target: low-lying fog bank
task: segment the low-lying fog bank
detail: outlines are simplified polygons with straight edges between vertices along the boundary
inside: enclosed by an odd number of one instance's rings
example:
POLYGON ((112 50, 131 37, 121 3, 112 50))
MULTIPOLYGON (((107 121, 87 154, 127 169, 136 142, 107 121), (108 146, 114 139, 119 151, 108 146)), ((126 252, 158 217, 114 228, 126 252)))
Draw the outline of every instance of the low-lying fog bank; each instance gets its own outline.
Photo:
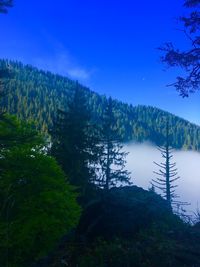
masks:
MULTIPOLYGON (((172 162, 177 162, 178 174, 181 178, 175 182, 179 185, 176 189, 176 193, 180 196, 179 200, 184 201, 191 203, 191 205, 186 208, 188 212, 196 211, 198 203, 200 209, 200 153, 191 151, 177 151, 177 150, 173 152, 173 157, 172 162)), ((153 145, 149 143, 144 143, 140 144, 136 143, 129 143, 125 148, 126 151, 130 152, 127 158, 127 168, 132 174, 132 181, 135 185, 148 189, 150 186, 150 182, 152 178, 156 178, 156 174, 153 173, 153 171, 158 171, 158 167, 152 162, 155 161, 158 163, 163 162, 160 151, 153 145)), ((156 193, 160 193, 157 189, 156 193)))

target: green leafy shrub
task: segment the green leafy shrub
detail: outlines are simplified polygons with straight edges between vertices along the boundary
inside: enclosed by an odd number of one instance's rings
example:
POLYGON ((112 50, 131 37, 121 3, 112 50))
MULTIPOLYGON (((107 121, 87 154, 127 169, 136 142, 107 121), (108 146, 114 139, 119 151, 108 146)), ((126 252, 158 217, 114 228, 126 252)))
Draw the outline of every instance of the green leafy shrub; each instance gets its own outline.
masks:
MULTIPOLYGON (((0 155, 0 253, 0 266, 13 267, 28 267, 36 260, 46 255, 56 244, 59 239, 77 224, 80 213, 80 209, 76 201, 76 195, 73 191, 73 189, 66 181, 65 175, 54 159, 43 153, 40 148, 40 143, 31 146, 28 140, 27 145, 20 145, 16 143, 8 149, 2 149, 0 155)), ((17 127, 16 132, 20 132, 17 127)))

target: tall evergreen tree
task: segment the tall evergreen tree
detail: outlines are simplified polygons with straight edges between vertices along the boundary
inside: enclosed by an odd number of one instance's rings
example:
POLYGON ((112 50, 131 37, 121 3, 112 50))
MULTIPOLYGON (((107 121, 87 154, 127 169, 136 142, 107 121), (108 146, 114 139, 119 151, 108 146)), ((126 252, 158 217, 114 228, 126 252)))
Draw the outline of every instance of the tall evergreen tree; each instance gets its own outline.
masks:
POLYGON ((93 179, 94 172, 94 168, 92 167, 97 159, 97 155, 95 151, 96 147, 96 139, 94 136, 90 118, 90 113, 87 106, 87 102, 84 93, 84 91, 77 86, 74 92, 74 95, 69 103, 66 111, 58 110, 57 120, 54 122, 54 126, 51 132, 52 138, 52 144, 51 153, 57 160, 62 167, 64 171, 69 178, 70 183, 78 187, 81 195, 84 195, 87 187, 93 179))
POLYGON ((160 189, 164 194, 164 196, 166 199, 170 208, 172 209, 173 200, 178 196, 175 193, 175 188, 178 186, 173 183, 179 179, 179 178, 175 162, 171 162, 171 161, 173 157, 172 152, 172 148, 170 147, 170 143, 169 124, 167 120, 166 129, 166 136, 165 145, 163 146, 159 146, 158 149, 161 153, 162 157, 165 161, 161 163, 154 162, 157 167, 159 167, 159 171, 154 171, 154 173, 158 176, 157 178, 152 180, 152 183, 153 187, 160 189))
POLYGON ((117 127, 116 119, 114 113, 114 105, 113 100, 109 97, 107 104, 103 117, 103 124, 101 132, 101 144, 102 150, 100 158, 100 176, 98 180, 99 186, 107 190, 114 186, 118 184, 130 184, 130 173, 125 169, 125 165, 126 161, 125 159, 128 153, 125 152, 121 149, 123 148, 122 141, 119 134, 119 130, 117 127))

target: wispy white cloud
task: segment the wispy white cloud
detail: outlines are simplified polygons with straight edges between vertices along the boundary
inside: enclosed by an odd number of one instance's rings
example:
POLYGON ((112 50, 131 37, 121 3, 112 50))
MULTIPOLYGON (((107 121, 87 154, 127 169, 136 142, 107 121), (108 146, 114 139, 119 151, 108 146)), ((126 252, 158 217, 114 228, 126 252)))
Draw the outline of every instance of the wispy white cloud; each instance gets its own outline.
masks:
POLYGON ((70 78, 86 82, 90 79, 92 75, 95 71, 95 69, 90 69, 86 67, 79 63, 77 59, 71 55, 71 54, 62 44, 56 43, 52 49, 52 52, 50 56, 46 56, 38 57, 33 59, 33 64, 39 68, 46 70, 48 70, 57 74, 59 74, 70 77, 70 78))
POLYGON ((88 80, 90 78, 91 74, 92 73, 82 68, 78 67, 73 67, 70 69, 68 69, 68 72, 69 76, 83 80, 88 80))

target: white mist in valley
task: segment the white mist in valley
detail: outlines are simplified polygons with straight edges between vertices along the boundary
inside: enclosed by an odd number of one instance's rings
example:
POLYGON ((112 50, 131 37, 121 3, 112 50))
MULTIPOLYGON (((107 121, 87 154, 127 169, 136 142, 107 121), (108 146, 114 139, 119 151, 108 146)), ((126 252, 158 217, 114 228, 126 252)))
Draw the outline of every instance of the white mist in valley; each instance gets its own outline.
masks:
MULTIPOLYGON (((173 155, 172 162, 177 162, 178 174, 181 178, 175 182, 179 186, 176 188, 176 192, 180 197, 180 201, 191 203, 191 205, 186 208, 188 212, 195 212, 197 208, 198 202, 200 207, 200 153, 191 151, 182 151, 174 150, 173 155)), ((159 167, 154 164, 153 161, 160 163, 164 160, 161 156, 160 152, 154 145, 147 143, 137 144, 139 143, 131 143, 125 146, 125 150, 130 153, 127 157, 127 168, 131 173, 132 180, 133 184, 147 189, 150 187, 150 181, 158 176, 152 172, 157 171, 159 167)), ((162 193, 158 190, 156 190, 157 193, 162 193)))

